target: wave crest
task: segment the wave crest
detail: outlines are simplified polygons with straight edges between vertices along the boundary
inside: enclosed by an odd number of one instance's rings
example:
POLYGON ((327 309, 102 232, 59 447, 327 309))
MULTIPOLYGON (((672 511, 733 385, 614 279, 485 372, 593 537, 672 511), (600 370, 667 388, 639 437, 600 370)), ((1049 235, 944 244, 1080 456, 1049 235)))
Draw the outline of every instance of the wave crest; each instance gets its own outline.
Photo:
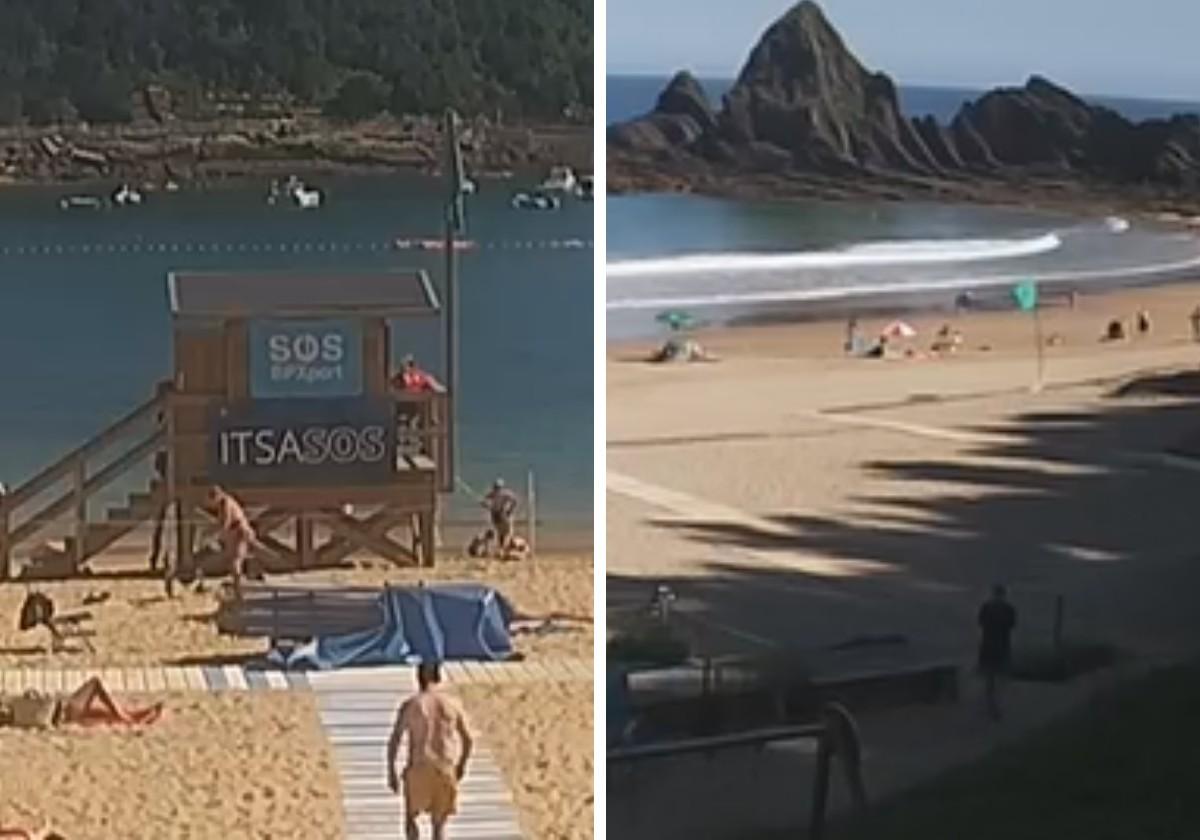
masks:
POLYGON ((672 257, 616 261, 606 266, 606 278, 611 279, 674 276, 692 274, 719 274, 838 268, 862 266, 890 266, 951 263, 1006 259, 1042 254, 1060 248, 1063 242, 1055 232, 1022 239, 960 239, 887 241, 861 244, 834 250, 764 254, 740 253, 698 254, 672 257))

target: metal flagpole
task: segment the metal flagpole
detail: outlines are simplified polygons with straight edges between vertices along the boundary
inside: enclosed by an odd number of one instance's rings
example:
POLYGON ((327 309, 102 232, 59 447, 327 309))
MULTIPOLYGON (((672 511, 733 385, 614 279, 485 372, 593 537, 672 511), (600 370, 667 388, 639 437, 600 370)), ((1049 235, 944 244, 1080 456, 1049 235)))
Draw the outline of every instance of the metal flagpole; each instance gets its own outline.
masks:
POLYGON ((1040 315, 1040 305, 1035 305, 1033 312, 1034 316, 1035 330, 1035 340, 1037 347, 1037 369, 1036 378, 1033 391, 1036 393, 1042 390, 1044 382, 1044 345, 1041 316, 1040 315))
POLYGON ((445 273, 443 334, 445 345, 445 355, 450 424, 447 433, 449 438, 447 470, 455 486, 458 478, 457 429, 457 413, 459 378, 458 347, 458 289, 456 239, 465 229, 463 202, 463 167, 458 135, 458 116, 452 109, 445 112, 446 166, 449 193, 445 216, 445 273))

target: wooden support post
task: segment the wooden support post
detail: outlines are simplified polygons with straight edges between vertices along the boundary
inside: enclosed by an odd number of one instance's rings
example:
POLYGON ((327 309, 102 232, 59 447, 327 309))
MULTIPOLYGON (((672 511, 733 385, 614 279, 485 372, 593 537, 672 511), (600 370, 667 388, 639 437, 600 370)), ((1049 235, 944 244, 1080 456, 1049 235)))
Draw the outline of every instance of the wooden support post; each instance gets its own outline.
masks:
POLYGON ((528 526, 527 530, 531 557, 536 557, 536 545, 537 541, 536 536, 537 523, 536 506, 536 488, 533 470, 529 470, 527 476, 527 492, 528 526))
POLYGON ((436 563, 436 557, 434 541, 434 514, 430 511, 425 511, 419 515, 419 522, 421 531, 420 538, 421 545, 420 564, 427 567, 433 567, 436 563))
POLYGON ((0 485, 0 581, 8 581, 11 577, 11 556, 9 536, 10 514, 7 498, 7 492, 3 485, 0 485))
POLYGON ((87 477, 86 472, 86 458, 80 454, 75 460, 73 474, 74 519, 73 526, 74 541, 71 562, 73 572, 78 572, 85 559, 87 526, 87 499, 85 491, 87 477))
POLYGON ((196 573, 194 551, 195 526, 192 520, 192 507, 181 499, 176 504, 177 568, 181 576, 190 577, 196 573))
POLYGON ((299 558, 299 565, 301 569, 309 568, 314 565, 315 558, 314 553, 313 528, 313 522, 307 513, 302 512, 296 515, 297 543, 297 550, 299 558))

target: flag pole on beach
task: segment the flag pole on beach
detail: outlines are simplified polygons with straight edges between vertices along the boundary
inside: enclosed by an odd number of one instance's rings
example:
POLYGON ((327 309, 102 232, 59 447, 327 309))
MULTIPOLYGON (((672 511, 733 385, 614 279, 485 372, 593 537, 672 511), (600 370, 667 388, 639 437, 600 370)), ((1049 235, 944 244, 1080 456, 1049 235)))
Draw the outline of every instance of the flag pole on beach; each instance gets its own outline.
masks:
POLYGON ((462 154, 458 136, 458 117, 454 110, 445 111, 444 128, 446 147, 446 159, 445 168, 448 192, 445 216, 445 274, 443 331, 447 386, 450 404, 449 416, 451 421, 449 430, 448 462, 445 467, 452 481, 456 482, 458 478, 457 434, 456 407, 459 399, 457 257, 456 238, 465 231, 464 192, 464 179, 462 154))
POLYGON ((1042 391, 1044 380, 1044 344, 1040 312, 1038 286, 1034 280, 1025 280, 1013 287, 1013 296, 1018 308, 1024 311, 1033 313, 1034 325, 1034 334, 1036 349, 1036 377, 1031 390, 1035 393, 1042 391))

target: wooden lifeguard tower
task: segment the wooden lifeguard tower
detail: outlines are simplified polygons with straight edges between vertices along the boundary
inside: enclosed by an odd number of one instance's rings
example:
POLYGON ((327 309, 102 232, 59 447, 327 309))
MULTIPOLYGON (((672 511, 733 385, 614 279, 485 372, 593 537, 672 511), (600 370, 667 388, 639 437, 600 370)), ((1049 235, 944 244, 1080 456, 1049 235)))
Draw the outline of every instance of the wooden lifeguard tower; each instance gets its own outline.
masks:
POLYGON ((209 488, 218 483, 244 503, 274 569, 330 565, 361 549, 402 564, 432 565, 440 494, 453 492, 453 397, 431 376, 428 390, 406 391, 392 385, 393 349, 408 350, 404 324, 441 319, 448 353, 454 336, 430 280, 423 271, 319 272, 282 271, 269 273, 176 273, 167 278, 173 330, 173 372, 149 400, 0 499, 0 580, 8 577, 15 551, 28 547, 27 577, 56 577, 80 571, 85 562, 166 509, 173 512, 177 567, 186 574, 206 558, 195 550, 197 526, 209 519, 202 506, 209 488), (97 495, 152 460, 158 463, 151 481, 101 516, 91 517, 97 495), (43 538, 51 530, 67 536, 49 548, 43 538))
POLYGON ((356 273, 177 273, 168 278, 174 338, 174 372, 165 412, 166 494, 176 505, 178 561, 184 571, 193 565, 194 523, 203 516, 204 495, 216 483, 231 492, 247 507, 259 537, 280 563, 298 568, 335 562, 360 548, 399 563, 433 564, 439 493, 453 491, 451 464, 453 401, 442 385, 431 378, 429 390, 405 391, 392 385, 393 347, 405 348, 400 325, 412 319, 438 319, 441 305, 424 271, 356 273), (398 529, 408 530, 407 542, 395 542, 390 535, 398 529), (291 546, 274 535, 285 528, 293 535, 291 546), (317 526, 328 540, 316 544, 317 526))

